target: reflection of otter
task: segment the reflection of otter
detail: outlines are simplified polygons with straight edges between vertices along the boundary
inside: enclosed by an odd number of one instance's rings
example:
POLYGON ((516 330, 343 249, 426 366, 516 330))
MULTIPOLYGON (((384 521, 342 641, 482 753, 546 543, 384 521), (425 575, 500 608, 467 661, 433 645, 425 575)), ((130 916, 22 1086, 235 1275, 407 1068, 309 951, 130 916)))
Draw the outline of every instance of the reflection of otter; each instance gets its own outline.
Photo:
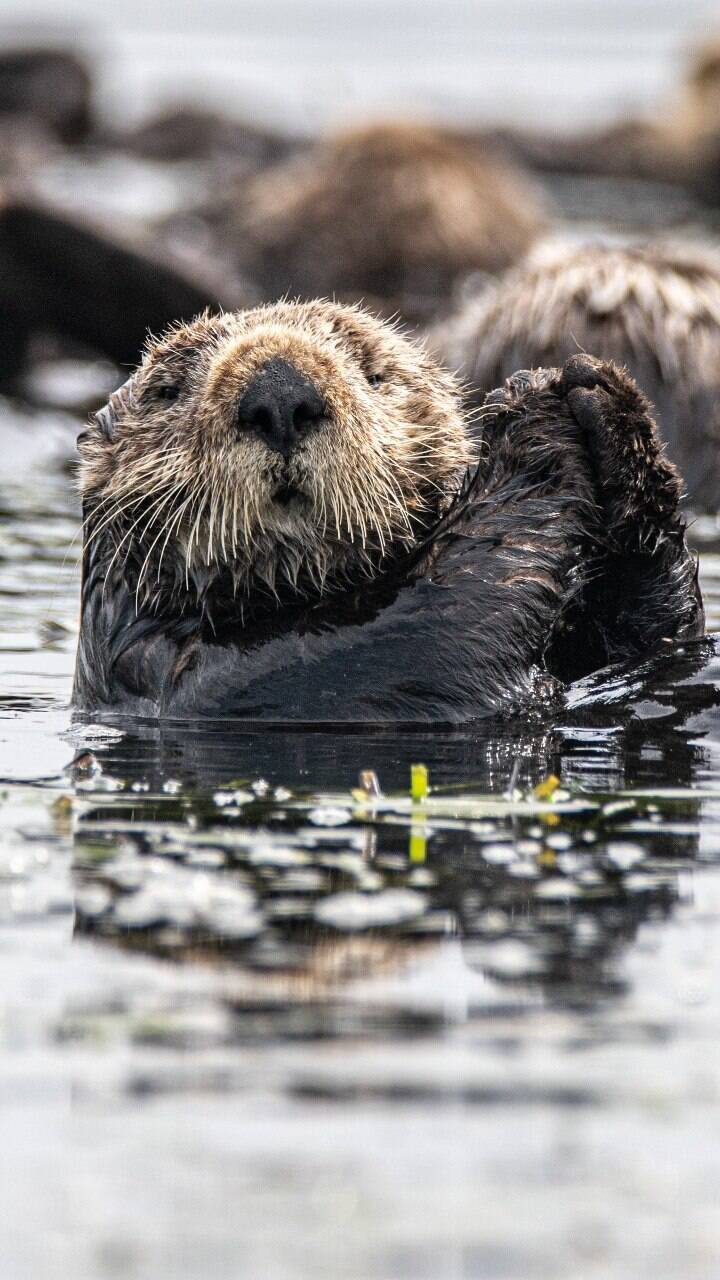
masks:
POLYGON ((371 300, 387 312, 399 309, 407 319, 424 319, 450 297, 455 282, 467 272, 501 270, 518 259, 536 237, 543 221, 542 204, 532 184, 504 163, 472 148, 461 139, 431 128, 414 125, 376 125, 331 138, 305 155, 261 173, 234 193, 227 205, 226 232, 235 247, 244 273, 262 287, 263 295, 338 296, 347 301, 371 300))
POLYGON ((78 706, 157 716, 234 716, 246 720, 463 722, 481 715, 553 707, 560 695, 558 683, 673 637, 695 634, 703 619, 678 509, 679 480, 658 449, 646 404, 633 384, 610 366, 576 356, 561 374, 520 375, 485 404, 480 461, 466 473, 471 441, 456 404, 455 385, 424 352, 361 312, 316 302, 198 320, 152 345, 145 362, 81 439, 85 535, 82 612, 75 690, 78 706))
POLYGON ((560 240, 542 245, 518 268, 468 306, 455 320, 436 332, 436 346, 450 368, 460 371, 472 388, 471 403, 481 404, 487 391, 499 384, 518 367, 557 366, 580 348, 626 366, 652 400, 671 455, 680 468, 692 501, 716 509, 720 471, 720 261, 711 255, 660 247, 624 248, 599 244, 575 248, 560 240))
MULTIPOLYGON (((347 868, 366 859, 375 890, 417 884, 408 854, 408 829, 398 822, 326 829, 320 844, 303 811, 289 812, 279 804, 244 807, 242 816, 214 806, 207 793, 188 792, 167 802, 182 805, 183 818, 194 817, 192 833, 175 822, 163 835, 163 817, 172 824, 172 810, 161 811, 159 796, 137 796, 119 812, 106 795, 86 796, 75 830, 75 875, 78 894, 77 929, 116 943, 196 961, 224 956, 237 964, 233 986, 241 1013, 262 1012, 261 1035, 290 1015, 298 1033, 313 1033, 301 1010, 319 1002, 322 1018, 315 1031, 332 1034, 337 999, 347 1011, 336 1023, 340 1035, 376 1027, 384 1018, 383 1008, 374 1001, 362 1017, 352 980, 391 974, 433 960, 433 943, 414 932, 410 940, 401 922, 380 932, 346 937, 314 922, 314 908, 326 894, 355 889, 347 868), (222 917, 194 924, 186 909, 194 900, 181 878, 194 875, 204 850, 217 861, 203 865, 201 904, 214 885, 220 892, 240 874, 241 893, 250 887, 266 917, 262 932, 247 939, 223 931, 222 917), (157 900, 158 918, 128 926, 125 905, 135 886, 162 884, 166 868, 166 889, 157 900), (275 869, 268 843, 270 830, 281 856, 275 869), (128 847, 148 855, 125 865, 128 847), (99 844, 119 864, 99 858, 99 844), (105 905, 88 889, 99 884, 105 905), (121 832, 106 820, 121 817, 121 832), (361 854, 357 835, 368 837, 361 854)), ((617 989, 613 963, 646 917, 670 910, 677 894, 674 875, 650 876, 646 885, 625 886, 620 868, 606 854, 606 844, 629 817, 584 812, 559 818, 560 825, 542 828, 535 818, 510 817, 468 828, 458 822, 432 831, 422 889, 428 908, 442 911, 447 927, 461 935, 465 962, 498 977, 542 984, 552 998, 592 999, 617 989), (561 873, 569 890, 562 909, 540 889, 544 874, 556 880, 561 873)), ((668 857, 667 833, 646 823, 644 830, 630 837, 648 853, 668 857)), ((692 826, 685 837, 673 836, 672 857, 690 857, 697 850, 692 826)), ((404 1009, 410 1012, 399 986, 383 1030, 397 1030, 404 1009)), ((277 735, 275 757, 280 779, 292 780, 284 738, 277 735)), ((106 767, 138 763, 135 753, 115 745, 106 756, 106 767)), ((218 770, 206 767, 197 752, 204 785, 217 786, 218 770)), ((698 804, 689 793, 682 818, 694 820, 698 804)), ((317 734, 306 742, 313 780, 317 734)), ((173 730, 177 740, 191 751, 195 737, 173 730)), ((236 762, 257 766, 254 750, 236 762)), ((355 761, 366 741, 353 736, 355 761)), ((424 1030, 415 1010, 409 1030, 424 1030)))
MULTIPOLYGON (((223 935, 222 930, 158 925, 128 930, 115 920, 113 908, 100 917, 82 904, 94 905, 87 890, 106 880, 97 858, 97 836, 92 839, 94 858, 86 860, 82 825, 75 838, 76 934, 101 938, 112 944, 193 963, 233 963, 231 1006, 246 1020, 239 1033, 263 1038, 277 1030, 304 1036, 437 1031, 438 1012, 417 1005, 412 986, 403 991, 402 976, 434 963, 438 942, 431 935, 410 937, 402 927, 368 931, 351 936, 312 925, 312 907, 322 898, 317 889, 294 899, 308 910, 269 919, 259 939, 242 942, 223 935), (367 979, 401 979, 382 1002, 368 992, 367 979)), ((538 880, 520 877, 483 857, 482 843, 458 830, 434 834, 431 849, 432 888, 427 893, 429 907, 441 910, 456 936, 441 940, 459 950, 464 964, 497 980, 544 987, 550 1001, 590 1001, 620 992, 616 968, 618 956, 631 944, 641 923, 671 913, 678 896, 677 876, 649 877, 645 891, 625 889, 620 876, 604 869, 602 843, 584 855, 600 869, 593 894, 558 905, 535 894, 538 880), (502 945, 520 940, 524 953, 518 969, 504 962, 502 945)), ((391 828, 380 829, 377 853, 402 863, 405 852, 391 828)), ((256 882, 262 906, 270 906, 282 891, 271 880, 256 882)), ((697 841, 689 835, 675 845, 675 855, 692 856, 697 841)), ((233 873, 232 864, 221 871, 205 871, 204 879, 220 883, 233 873)), ((645 836, 642 841, 653 853, 655 841, 645 836)), ((520 825, 515 838, 529 839, 520 825)), ((223 843, 228 848, 228 831, 223 831, 223 843)), ((656 852, 667 854, 661 840, 656 852)))
MULTIPOLYGON (((678 874, 670 871, 660 882, 649 879, 646 891, 626 891, 619 877, 608 878, 596 896, 577 901, 559 911, 557 902, 544 902, 535 898, 532 885, 523 885, 505 869, 483 865, 480 850, 473 861, 466 856, 466 872, 475 871, 472 888, 459 915, 464 958, 469 967, 506 981, 533 982, 542 987, 549 1005, 590 1005, 609 996, 622 994, 626 988, 619 963, 643 923, 670 916, 679 898, 678 874), (513 972, 513 961, 504 961, 501 943, 504 938, 513 940, 517 946, 518 934, 527 956, 519 956, 519 972, 513 972), (499 937, 488 936, 487 920, 497 919, 499 937), (530 973, 523 970, 523 961, 530 973)), ((687 837, 673 851, 691 857, 697 850, 697 838, 687 837)), ((656 853, 667 856, 667 850, 660 844, 656 853)), ((596 850, 598 864, 602 865, 602 853, 596 850)))
MULTIPOLYGON (((163 818, 172 824, 179 808, 184 823, 169 827, 167 844, 173 860, 182 852, 182 829, 190 811, 195 818, 186 849, 191 857, 199 851, 194 834, 203 830, 208 846, 224 850, 233 866, 231 831, 236 830, 238 855, 252 847, 252 833, 272 831, 286 850, 306 822, 305 814, 262 800, 231 820, 208 797, 232 780, 265 777, 272 784, 347 793, 361 761, 374 765, 386 790, 406 787, 410 759, 427 760, 433 781, 480 794, 535 782, 551 771, 604 793, 626 786, 697 785, 705 767, 703 735, 717 737, 718 645, 703 639, 624 674, 626 697, 610 706, 575 711, 564 727, 497 725, 489 735, 475 730, 392 732, 239 731, 231 726, 136 725, 97 752, 106 773, 152 791, 151 797, 134 788, 132 818, 122 809, 123 831, 99 834, 93 823, 119 817, 111 796, 86 794, 75 832, 79 930, 154 952, 170 946, 162 927, 134 931, 132 938, 109 917, 83 915, 84 891, 104 875, 97 840, 111 847, 132 841, 156 859, 163 818), (163 794, 162 785, 169 776, 186 784, 179 796, 163 794), (214 845, 212 826, 222 832, 214 845)), ((620 824, 622 841, 630 839, 662 858, 691 858, 698 850, 693 828, 699 803, 690 792, 679 816, 689 824, 687 836, 646 822, 643 834, 627 834, 628 812, 602 820, 595 843, 582 844, 589 815, 570 815, 543 835, 570 834, 571 863, 578 852, 599 874, 589 892, 559 906, 535 894, 536 881, 519 879, 505 864, 484 857, 483 844, 511 831, 501 822, 496 832, 463 829, 459 823, 433 832, 426 851, 432 880, 424 889, 430 906, 453 913, 465 964, 499 978, 542 985, 550 1002, 593 1001, 618 991, 617 962, 644 920, 671 911, 677 896, 676 876, 649 877, 646 889, 630 888, 605 860, 603 844, 620 824), (521 955, 507 945, 521 938, 521 955)), ((292 919, 277 913, 257 942, 240 945, 211 932, 203 938, 174 929, 170 937, 175 959, 230 956, 235 960, 235 1006, 244 1019, 242 1034, 342 1034, 436 1030, 429 1014, 423 1026, 411 994, 406 1005, 401 984, 385 1005, 358 1003, 352 980, 388 976, 433 961, 434 943, 388 935, 318 936, 306 926, 311 910, 292 919)), ((396 884, 408 853, 408 830, 399 825, 371 824, 366 848, 381 856, 372 869, 396 884)), ((345 827, 338 827, 318 846, 314 839, 299 845, 311 859, 315 848, 324 875, 329 849, 357 848, 345 827)), ((514 819, 511 836, 519 841, 538 837, 537 823, 514 819)), ((262 873, 255 883, 271 904, 281 889, 262 873)), ((306 887, 310 907, 320 888, 306 887)))

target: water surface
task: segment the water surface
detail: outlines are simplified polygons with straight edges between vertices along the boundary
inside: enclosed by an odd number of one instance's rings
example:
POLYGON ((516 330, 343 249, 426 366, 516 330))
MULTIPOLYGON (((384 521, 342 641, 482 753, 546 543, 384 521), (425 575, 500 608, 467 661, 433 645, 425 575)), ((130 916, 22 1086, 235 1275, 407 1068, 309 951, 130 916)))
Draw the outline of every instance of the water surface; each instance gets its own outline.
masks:
MULTIPOLYGON (((76 627, 77 510, 65 459, 76 425, 69 416, 33 414, 5 402, 0 411, 7 466, 0 487, 0 667, 0 949, 0 1093, 8 1158, 0 1174, 4 1267, 12 1277, 293 1277, 628 1276, 711 1276, 720 1264, 717 1198, 720 999, 714 979, 720 957, 720 738, 718 660, 693 648, 631 711, 567 717, 565 723, 437 734, 256 732, 72 725, 67 703, 76 627), (409 769, 417 759, 427 764, 433 789, 428 803, 410 804, 409 769), (354 795, 360 769, 375 769, 389 801, 354 795)), ((711 521, 700 525, 712 618, 718 577, 711 521)))

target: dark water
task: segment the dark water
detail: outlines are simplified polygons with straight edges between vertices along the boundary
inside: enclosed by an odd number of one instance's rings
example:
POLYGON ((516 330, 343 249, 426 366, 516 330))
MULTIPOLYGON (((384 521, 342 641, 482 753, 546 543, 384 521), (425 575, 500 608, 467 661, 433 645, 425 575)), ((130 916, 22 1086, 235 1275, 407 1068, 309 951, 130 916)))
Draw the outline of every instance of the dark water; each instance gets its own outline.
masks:
MULTIPOLYGON (((397 1277, 714 1276, 720 1264, 718 1205, 720 867, 720 661, 712 644, 692 646, 631 703, 549 726, 509 726, 502 732, 328 734, 71 725, 67 702, 75 636, 78 517, 64 459, 76 424, 62 415, 33 417, 6 402, 0 410, 6 464, 0 487, 0 649, 0 1095, 6 1156, 0 1172, 4 1274, 14 1277, 354 1277, 397 1277), (413 761, 427 764, 433 789, 428 800, 412 803, 407 789, 413 761), (374 769, 388 798, 353 796, 360 769, 374 769)), ((715 618, 714 521, 699 524, 711 616, 715 618)))
MULTIPOLYGON (((78 418, 4 401, 0 405, 0 1102, 5 1156, 0 1165, 0 1255, 7 1280, 220 1280, 331 1277, 335 1280, 608 1280, 710 1280, 720 1273, 720 652, 716 641, 691 647, 629 700, 592 714, 575 706, 558 723, 441 734, 253 732, 72 724, 68 704, 76 632, 78 516, 67 466, 78 418), (410 764, 429 767, 430 799, 410 801, 410 764), (384 797, 354 795, 361 769, 376 771, 384 797)), ((110 113, 133 113, 192 89, 223 105, 262 101, 264 115, 308 124, 370 108, 423 106, 450 117, 588 119, 649 103, 673 81, 682 46, 716 11, 708 4, 448 4, 212 3, 204 6, 126 5, 96 39, 107 55, 100 97, 110 113)), ((42 177, 50 192, 74 205, 144 216, 174 207, 193 176, 114 160, 55 166, 42 177)), ((578 235, 590 224, 686 225, 710 239, 718 225, 676 196, 639 187, 607 195, 575 182, 554 193, 578 235)), ((694 525, 711 630, 720 630, 720 521, 705 516, 694 525)), ((105 368, 52 370, 43 398, 67 404, 108 377, 105 368)), ((74 12, 94 21, 98 13, 82 0, 74 12)))

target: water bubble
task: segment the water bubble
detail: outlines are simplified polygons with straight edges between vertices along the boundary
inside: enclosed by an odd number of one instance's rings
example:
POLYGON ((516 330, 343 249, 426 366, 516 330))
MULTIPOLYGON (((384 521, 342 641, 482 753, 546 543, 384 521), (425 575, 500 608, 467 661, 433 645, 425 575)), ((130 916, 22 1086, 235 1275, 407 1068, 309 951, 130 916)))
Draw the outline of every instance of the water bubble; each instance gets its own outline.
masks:
POLYGON ((509 842, 506 844, 501 844, 497 843, 484 845, 481 850, 481 854, 485 861, 495 865, 505 865, 514 861, 516 857, 515 848, 509 842))
POLYGON ((341 826, 351 821, 352 815, 350 810, 337 806, 323 806, 311 810, 308 815, 308 820, 315 825, 329 827, 341 826))
POLYGON ((314 913, 316 921, 343 931, 353 931, 379 927, 397 926, 418 919, 424 912, 426 905, 424 896, 411 889, 389 889, 375 894, 367 894, 352 892, 335 894, 324 899, 316 905, 314 913))
POLYGON ((610 842, 606 848, 606 858, 614 867, 623 872, 629 870, 643 860, 646 856, 643 848, 639 845, 627 842, 610 842))
POLYGON ((580 896, 581 889, 573 881, 558 877, 551 877, 537 885, 535 892, 536 897, 551 901, 559 901, 580 896))

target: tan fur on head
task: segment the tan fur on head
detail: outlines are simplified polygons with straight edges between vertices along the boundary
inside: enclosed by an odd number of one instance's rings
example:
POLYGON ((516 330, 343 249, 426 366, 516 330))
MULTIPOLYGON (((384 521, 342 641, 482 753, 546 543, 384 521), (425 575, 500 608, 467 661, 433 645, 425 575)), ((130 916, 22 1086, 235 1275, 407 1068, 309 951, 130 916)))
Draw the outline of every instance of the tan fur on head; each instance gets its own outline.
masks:
POLYGON ((455 319, 436 329, 430 343, 447 364, 481 392, 495 387, 515 368, 559 365, 578 349, 626 364, 636 356, 652 356, 664 381, 715 383, 720 360, 720 257, 682 247, 657 244, 641 247, 595 244, 578 246, 560 238, 543 242, 513 271, 466 306, 455 319))
POLYGON ((81 439, 80 481, 87 525, 86 540, 108 538, 115 555, 107 573, 125 571, 132 577, 139 602, 158 603, 169 591, 201 601, 222 576, 236 597, 248 597, 260 584, 274 592, 282 585, 313 594, 378 572, 386 558, 409 546, 444 507, 472 453, 453 380, 418 346, 361 310, 324 302, 284 303, 217 317, 204 316, 150 343, 140 368, 81 439), (326 407, 321 423, 286 459, 254 434, 238 429, 238 405, 254 374, 277 357, 289 363, 316 387, 326 407))

